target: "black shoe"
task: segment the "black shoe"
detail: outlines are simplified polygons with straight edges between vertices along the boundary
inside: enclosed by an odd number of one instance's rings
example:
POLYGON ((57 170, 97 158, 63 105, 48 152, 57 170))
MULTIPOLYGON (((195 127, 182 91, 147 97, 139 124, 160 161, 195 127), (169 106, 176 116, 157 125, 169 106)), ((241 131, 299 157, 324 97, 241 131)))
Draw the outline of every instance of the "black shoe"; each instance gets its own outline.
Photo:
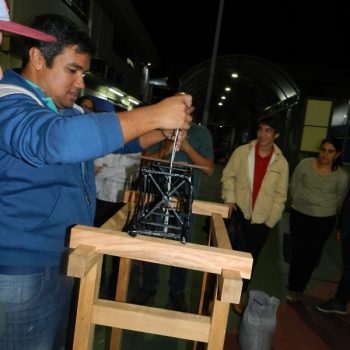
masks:
POLYGON ((131 299, 131 303, 141 305, 146 305, 149 300, 156 294, 156 290, 152 291, 141 288, 142 289, 139 289, 137 294, 131 299))
POLYGON ((343 305, 339 303, 336 299, 332 299, 325 301, 325 302, 315 306, 318 311, 325 313, 332 313, 342 315, 346 315, 347 313, 347 309, 346 305, 343 305))
POLYGON ((169 302, 167 306, 170 309, 177 311, 184 312, 188 312, 188 306, 185 298, 185 294, 183 293, 179 293, 181 294, 170 294, 169 297, 169 302))

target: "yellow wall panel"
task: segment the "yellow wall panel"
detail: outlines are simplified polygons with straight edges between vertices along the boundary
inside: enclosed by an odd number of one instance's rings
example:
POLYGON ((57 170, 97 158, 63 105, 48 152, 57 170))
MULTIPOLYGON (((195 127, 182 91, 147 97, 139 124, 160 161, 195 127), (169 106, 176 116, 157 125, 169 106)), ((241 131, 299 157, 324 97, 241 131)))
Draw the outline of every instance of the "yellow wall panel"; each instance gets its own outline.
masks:
POLYGON ((332 101, 320 100, 309 99, 307 102, 304 125, 308 125, 317 126, 328 127, 332 109, 332 101))
POLYGON ((327 127, 304 126, 300 150, 302 151, 311 152, 318 152, 321 141, 327 136, 327 127))

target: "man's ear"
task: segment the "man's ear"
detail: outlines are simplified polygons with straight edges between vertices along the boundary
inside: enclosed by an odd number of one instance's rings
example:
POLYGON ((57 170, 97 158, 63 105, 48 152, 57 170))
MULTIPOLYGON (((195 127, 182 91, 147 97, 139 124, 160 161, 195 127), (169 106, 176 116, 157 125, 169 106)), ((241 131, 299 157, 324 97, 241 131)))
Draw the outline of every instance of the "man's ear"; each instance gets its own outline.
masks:
POLYGON ((280 133, 275 133, 274 139, 276 140, 280 135, 280 133))
POLYGON ((33 47, 29 49, 29 61, 36 70, 38 70, 42 69, 45 65, 45 60, 41 52, 38 48, 34 47, 33 47))

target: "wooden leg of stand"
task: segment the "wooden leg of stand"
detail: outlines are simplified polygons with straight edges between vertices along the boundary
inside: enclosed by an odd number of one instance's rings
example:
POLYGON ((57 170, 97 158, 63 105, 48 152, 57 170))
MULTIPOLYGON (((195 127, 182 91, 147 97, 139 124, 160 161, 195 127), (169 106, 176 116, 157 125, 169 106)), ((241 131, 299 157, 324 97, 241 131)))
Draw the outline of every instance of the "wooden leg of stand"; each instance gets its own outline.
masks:
MULTIPOLYGON (((129 281, 130 269, 131 263, 131 259, 124 258, 120 258, 119 270, 118 277, 117 287, 115 301, 125 302, 127 297, 129 281)), ((110 346, 110 350, 119 350, 121 347, 122 334, 123 330, 119 328, 112 328, 110 346)))
POLYGON ((224 348, 225 337, 226 333, 227 323, 229 312, 230 303, 225 302, 221 302, 218 297, 218 287, 215 295, 212 313, 211 318, 211 325, 207 350, 215 350, 224 348))
POLYGON ((80 285, 77 312, 73 348, 75 350, 87 350, 92 349, 93 345, 94 334, 95 326, 92 322, 93 305, 97 299, 99 289, 103 255, 101 254, 98 260, 85 276, 81 278, 80 285))

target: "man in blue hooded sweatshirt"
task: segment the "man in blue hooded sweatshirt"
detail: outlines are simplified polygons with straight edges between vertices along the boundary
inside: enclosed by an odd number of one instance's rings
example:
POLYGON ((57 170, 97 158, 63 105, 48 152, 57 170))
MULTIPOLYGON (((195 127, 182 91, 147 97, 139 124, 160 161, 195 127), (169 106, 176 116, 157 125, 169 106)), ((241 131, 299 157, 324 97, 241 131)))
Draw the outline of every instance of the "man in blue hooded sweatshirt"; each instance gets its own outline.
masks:
POLYGON ((88 35, 65 17, 54 15, 40 15, 33 21, 32 27, 51 36, 52 41, 35 36, 25 41, 22 69, 20 75, 9 69, 0 83, 0 263, 0 309, 3 316, 3 325, 0 329, 0 349, 60 349, 64 347, 67 319, 72 283, 72 279, 59 272, 67 250, 65 242, 71 227, 77 224, 92 225, 95 211, 95 186, 93 168, 93 159, 112 152, 137 152, 165 138, 166 130, 179 128, 188 130, 191 120, 191 96, 187 95, 171 97, 156 104, 117 114, 113 112, 83 114, 83 110, 74 104, 84 84, 84 74, 88 71, 94 48, 88 35))

